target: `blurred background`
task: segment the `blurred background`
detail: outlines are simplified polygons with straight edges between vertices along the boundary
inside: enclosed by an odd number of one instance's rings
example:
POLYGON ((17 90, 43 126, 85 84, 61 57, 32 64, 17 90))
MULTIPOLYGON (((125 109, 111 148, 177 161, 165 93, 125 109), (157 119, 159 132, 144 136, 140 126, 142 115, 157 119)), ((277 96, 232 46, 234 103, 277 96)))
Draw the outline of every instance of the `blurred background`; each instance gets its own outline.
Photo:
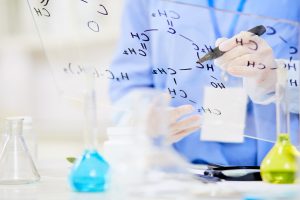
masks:
MULTIPOLYGON (((80 103, 63 98, 59 94, 54 81, 47 57, 43 48, 28 5, 26 0, 1 0, 0 3, 0 102, 0 117, 2 122, 5 117, 14 116, 31 116, 33 119, 33 129, 40 144, 54 141, 63 143, 66 141, 76 143, 82 141, 82 104, 80 103)), ((110 62, 115 49, 119 34, 120 14, 122 10, 122 4, 114 1, 105 0, 101 2, 116 13, 101 22, 103 27, 109 27, 110 34, 100 38, 77 38, 82 50, 88 52, 106 64, 110 62), (99 52, 94 50, 100 46, 106 50, 99 52)), ((68 4, 74 1, 65 1, 65 8, 64 12, 60 12, 60 19, 74 19, 75 26, 78 12, 74 6, 68 4)), ((67 52, 73 48, 72 42, 66 38, 60 44, 60 46, 51 45, 51 51, 67 52)), ((105 112, 101 118, 100 130, 101 134, 100 139, 105 139, 105 131, 110 122, 105 112)), ((49 35, 42 35, 49 42, 57 40, 53 34, 56 31, 50 27, 47 31, 49 35)), ((107 92, 101 92, 101 99, 109 106, 109 100, 107 92)), ((104 89, 107 88, 108 79, 101 81, 104 89)), ((48 6, 50 10, 55 4, 50 0, 48 6)), ((93 11, 89 15, 96 15, 93 11)), ((109 108, 105 111, 109 113, 109 108)))

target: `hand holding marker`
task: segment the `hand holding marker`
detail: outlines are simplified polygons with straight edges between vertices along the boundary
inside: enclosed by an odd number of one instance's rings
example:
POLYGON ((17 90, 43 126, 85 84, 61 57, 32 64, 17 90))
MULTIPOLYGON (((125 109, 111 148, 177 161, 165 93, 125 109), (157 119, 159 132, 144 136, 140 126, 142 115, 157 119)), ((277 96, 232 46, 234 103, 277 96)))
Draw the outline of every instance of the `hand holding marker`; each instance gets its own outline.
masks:
MULTIPOLYGON (((218 58, 224 54, 227 53, 220 50, 219 47, 216 47, 210 52, 205 55, 196 62, 199 64, 200 64, 206 61, 211 60, 218 58)), ((266 29, 263 25, 259 25, 247 31, 254 34, 258 36, 259 36, 263 35, 266 31, 266 29)), ((227 81, 227 77, 225 73, 226 73, 224 69, 221 76, 224 81, 227 81)))
MULTIPOLYGON (((217 47, 215 48, 210 52, 205 55, 196 62, 199 64, 200 64, 206 61, 215 59, 221 56, 227 52, 220 51, 219 47, 217 47)), ((258 25, 260 26, 257 26, 247 31, 251 33, 252 33, 258 36, 259 36, 263 35, 266 31, 266 28, 262 25, 258 25)))

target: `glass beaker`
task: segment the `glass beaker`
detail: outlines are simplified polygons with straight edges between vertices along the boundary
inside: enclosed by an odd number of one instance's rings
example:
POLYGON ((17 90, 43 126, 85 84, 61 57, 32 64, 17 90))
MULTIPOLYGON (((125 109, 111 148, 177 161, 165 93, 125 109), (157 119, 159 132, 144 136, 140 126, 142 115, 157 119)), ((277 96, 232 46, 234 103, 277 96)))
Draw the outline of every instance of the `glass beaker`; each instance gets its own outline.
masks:
POLYGON ((25 184, 35 182, 39 180, 40 176, 36 168, 28 149, 22 134, 23 128, 23 118, 6 118, 6 125, 5 129, 6 133, 6 136, 3 148, 1 152, 0 159, 0 184, 5 184, 9 185, 18 184, 25 184))

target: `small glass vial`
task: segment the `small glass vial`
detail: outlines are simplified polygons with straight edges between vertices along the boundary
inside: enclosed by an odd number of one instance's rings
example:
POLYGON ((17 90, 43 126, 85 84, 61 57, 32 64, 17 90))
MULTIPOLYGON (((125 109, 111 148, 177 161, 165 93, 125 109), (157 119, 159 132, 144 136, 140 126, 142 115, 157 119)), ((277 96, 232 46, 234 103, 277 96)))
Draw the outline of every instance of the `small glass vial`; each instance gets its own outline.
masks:
POLYGON ((0 155, 0 184, 6 185, 25 184, 35 182, 40 180, 40 176, 36 168, 31 156, 29 152, 23 136, 23 118, 16 117, 18 118, 7 118, 5 128, 6 135, 4 145, 0 155))

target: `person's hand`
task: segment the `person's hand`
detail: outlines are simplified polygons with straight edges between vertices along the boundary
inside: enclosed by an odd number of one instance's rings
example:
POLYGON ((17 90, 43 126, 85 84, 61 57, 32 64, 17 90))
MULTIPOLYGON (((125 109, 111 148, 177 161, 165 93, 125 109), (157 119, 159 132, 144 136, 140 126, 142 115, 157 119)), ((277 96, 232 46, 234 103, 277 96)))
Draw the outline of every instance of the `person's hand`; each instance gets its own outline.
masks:
POLYGON ((272 48, 268 45, 266 41, 260 37, 252 33, 248 32, 242 32, 229 39, 225 38, 219 38, 216 42, 216 47, 217 45, 222 52, 227 52, 213 62, 221 68, 231 75, 234 76, 243 78, 243 82, 247 93, 252 100, 257 103, 266 104, 274 101, 274 95, 276 80, 276 70, 273 70, 278 66, 274 58, 272 48))
POLYGON ((194 107, 191 105, 184 105, 176 107, 168 107, 171 98, 168 93, 161 93, 154 90, 148 89, 143 89, 132 92, 118 102, 118 106, 122 108, 129 107, 131 111, 117 118, 121 118, 118 123, 119 126, 137 126, 143 130, 149 136, 154 138, 163 134, 164 138, 165 138, 167 143, 173 143, 178 141, 200 128, 200 114, 190 114, 194 112, 194 107))
POLYGON ((189 105, 181 105, 183 106, 169 108, 168 110, 169 126, 169 133, 167 139, 167 141, 172 143, 178 141, 182 139, 193 132, 199 129, 200 129, 200 115, 194 114, 184 118, 185 115, 191 114, 194 110, 193 106, 189 105))

